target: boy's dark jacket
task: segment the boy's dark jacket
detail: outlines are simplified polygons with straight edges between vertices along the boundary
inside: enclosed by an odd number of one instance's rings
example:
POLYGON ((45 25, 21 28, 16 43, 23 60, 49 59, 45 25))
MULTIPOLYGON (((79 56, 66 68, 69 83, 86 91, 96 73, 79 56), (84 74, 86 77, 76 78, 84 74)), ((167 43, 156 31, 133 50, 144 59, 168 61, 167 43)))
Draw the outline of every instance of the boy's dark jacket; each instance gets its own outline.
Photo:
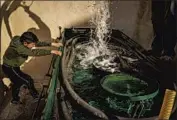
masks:
MULTIPOLYGON (((40 56, 49 55, 51 54, 51 50, 35 49, 30 49, 24 46, 20 41, 20 36, 15 36, 12 40, 3 57, 3 64, 5 64, 9 66, 15 67, 19 67, 27 60, 28 56, 40 56)), ((36 43, 37 48, 38 47, 43 46, 51 46, 51 43, 41 42, 40 42, 36 43)))

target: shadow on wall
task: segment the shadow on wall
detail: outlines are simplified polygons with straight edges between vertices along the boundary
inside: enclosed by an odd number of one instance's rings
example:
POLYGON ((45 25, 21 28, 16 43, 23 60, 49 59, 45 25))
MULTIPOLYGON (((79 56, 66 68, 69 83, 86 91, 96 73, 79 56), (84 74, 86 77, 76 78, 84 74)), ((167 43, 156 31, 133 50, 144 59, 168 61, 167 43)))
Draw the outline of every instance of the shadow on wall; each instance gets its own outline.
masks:
MULTIPOLYGON (((23 68, 23 71, 27 73, 31 73, 29 74, 34 77, 34 79, 40 80, 38 79, 44 79, 45 74, 46 74, 50 64, 51 58, 50 54, 49 56, 35 57, 32 58, 34 59, 27 61, 27 62, 23 68), (40 67, 37 67, 38 66, 40 67)), ((24 3, 22 6, 23 7, 25 11, 34 22, 38 25, 38 29, 33 27, 28 29, 27 31, 33 32, 38 37, 40 41, 48 41, 48 42, 52 40, 51 36, 51 32, 49 28, 41 19, 41 18, 30 10, 30 7, 32 4, 30 6, 26 6, 24 3)))
MULTIPOLYGON (((12 34, 11 29, 9 23, 9 18, 12 13, 16 10, 17 10, 18 6, 19 8, 22 0, 17 0, 19 1, 4 1, 4 2, 0 9, 1 12, 0 17, 1 15, 0 20, 0 27, 2 31, 2 24, 4 18, 5 25, 9 36, 11 38, 12 38, 12 34)), ((0 43, 0 54, 1 52, 1 41, 0 43)), ((0 42, 1 40, 1 31, 0 33, 0 42)))
POLYGON ((37 35, 40 40, 45 41, 51 41, 51 33, 49 28, 41 19, 41 18, 31 11, 30 10, 30 6, 26 6, 25 5, 21 6, 23 7, 25 11, 34 22, 38 25, 39 29, 35 28, 29 28, 28 31, 32 32, 37 35))
POLYGON ((4 17, 4 20, 8 34, 10 38, 12 38, 12 34, 9 23, 9 18, 12 13, 16 10, 17 10, 18 7, 20 7, 21 3, 22 0, 17 0, 19 1, 5 1, 1 8, 1 19, 0 23, 2 26, 2 21, 4 17))
MULTIPOLYGON (((11 39, 12 39, 13 36, 12 33, 9 23, 9 18, 12 13, 16 10, 17 10, 18 7, 23 7, 27 14, 28 12, 30 18, 31 17, 36 23, 39 27, 39 30, 35 28, 31 28, 27 31, 35 32, 34 33, 39 36, 43 36, 42 38, 42 40, 46 41, 45 40, 45 39, 47 40, 51 40, 51 37, 48 36, 51 36, 50 31, 50 30, 47 26, 40 18, 41 17, 39 17, 29 10, 29 7, 33 4, 30 4, 30 6, 27 6, 23 3, 22 5, 22 0, 17 0, 19 1, 5 1, 1 8, 0 7, 1 14, 0 23, 0 27, 2 27, 2 24, 3 18, 4 20, 8 34, 11 39), (44 36, 42 35, 46 35, 44 36)), ((0 34, 1 36, 1 32, 0 34)))

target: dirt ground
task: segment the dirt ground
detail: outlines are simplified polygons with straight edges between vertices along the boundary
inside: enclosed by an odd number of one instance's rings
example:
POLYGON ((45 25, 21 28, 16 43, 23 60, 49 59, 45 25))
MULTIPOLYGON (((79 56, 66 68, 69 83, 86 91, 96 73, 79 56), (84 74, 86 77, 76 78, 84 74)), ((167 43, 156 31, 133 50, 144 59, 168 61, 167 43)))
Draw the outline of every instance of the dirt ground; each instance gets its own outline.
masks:
MULTIPOLYGON (((20 91, 19 95, 22 102, 22 104, 17 104, 19 105, 12 104, 10 103, 11 97, 11 90, 7 91, 6 96, 4 99, 4 101, 2 105, 0 113, 1 113, 0 116, 0 120, 30 120, 32 117, 38 103, 38 100, 34 100, 30 94, 29 95, 29 91, 23 88, 21 88, 20 91)), ((42 112, 42 108, 43 108, 45 103, 44 99, 42 100, 41 100, 38 111, 42 112)))

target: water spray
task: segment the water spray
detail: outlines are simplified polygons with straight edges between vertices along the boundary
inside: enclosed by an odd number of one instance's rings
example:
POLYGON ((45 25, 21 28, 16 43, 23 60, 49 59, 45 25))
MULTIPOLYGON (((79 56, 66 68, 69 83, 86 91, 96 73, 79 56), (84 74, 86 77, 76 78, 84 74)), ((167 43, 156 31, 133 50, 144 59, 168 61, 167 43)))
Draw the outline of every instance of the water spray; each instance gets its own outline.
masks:
POLYGON ((98 1, 97 4, 95 4, 93 12, 97 13, 96 14, 96 16, 93 16, 91 20, 91 24, 95 26, 95 28, 93 29, 91 29, 90 42, 89 46, 83 46, 83 47, 86 51, 86 52, 82 58, 80 63, 83 68, 88 68, 89 65, 92 64, 94 59, 99 56, 106 55, 110 55, 111 52, 110 51, 108 48, 107 42, 111 32, 110 31, 110 24, 109 19, 110 19, 109 2, 107 1, 98 1))

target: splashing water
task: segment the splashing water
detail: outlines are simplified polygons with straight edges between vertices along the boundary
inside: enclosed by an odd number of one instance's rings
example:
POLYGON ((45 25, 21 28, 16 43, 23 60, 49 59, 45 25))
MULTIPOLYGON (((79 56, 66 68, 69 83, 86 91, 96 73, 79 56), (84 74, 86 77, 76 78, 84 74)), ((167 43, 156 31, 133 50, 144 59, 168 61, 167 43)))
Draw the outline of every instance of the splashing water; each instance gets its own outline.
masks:
POLYGON ((95 26, 95 30, 91 30, 90 40, 91 44, 86 46, 83 46, 81 47, 87 51, 82 58, 80 64, 83 68, 87 68, 90 64, 92 64, 94 59, 99 56, 106 55, 110 55, 111 52, 110 51, 107 46, 107 41, 110 36, 110 24, 109 19, 110 19, 109 2, 107 1, 98 1, 94 6, 93 12, 95 12, 95 16, 93 16, 91 20, 91 24, 95 26))
POLYGON ((96 36, 95 40, 91 35, 91 37, 93 41, 93 47, 99 51, 99 55, 103 55, 108 54, 110 53, 107 47, 107 41, 110 31, 109 32, 110 27, 110 23, 109 22, 110 16, 109 5, 108 1, 100 1, 98 5, 97 6, 98 9, 96 9, 97 15, 95 18, 95 19, 96 20, 92 19, 93 24, 95 24, 96 28, 95 30, 96 36))

